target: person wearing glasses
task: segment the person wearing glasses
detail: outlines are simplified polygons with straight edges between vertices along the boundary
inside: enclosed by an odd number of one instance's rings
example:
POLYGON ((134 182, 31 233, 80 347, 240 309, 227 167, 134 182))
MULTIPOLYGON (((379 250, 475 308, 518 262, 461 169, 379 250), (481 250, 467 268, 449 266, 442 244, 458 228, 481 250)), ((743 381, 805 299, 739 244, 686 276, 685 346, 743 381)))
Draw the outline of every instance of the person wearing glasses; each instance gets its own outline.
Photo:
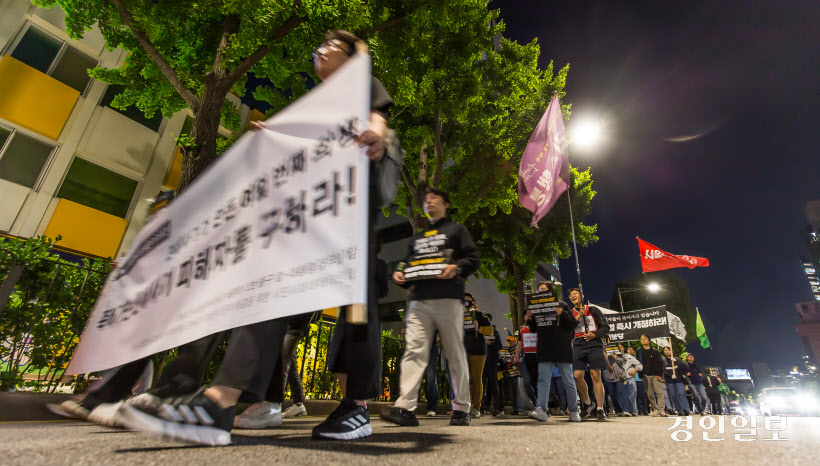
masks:
MULTIPOLYGON (((286 317, 234 329, 222 363, 213 384, 183 396, 165 399, 149 406, 125 406, 119 411, 128 428, 166 439, 213 446, 225 445, 231 442, 230 432, 234 422, 236 405, 242 393, 263 400, 280 354, 288 323, 286 317)), ((366 400, 379 396, 381 385, 381 336, 378 300, 379 289, 376 254, 369 254, 367 324, 355 325, 346 322, 342 311, 328 354, 328 367, 341 375, 344 399, 327 419, 313 429, 313 438, 347 440, 368 436, 372 434, 366 400)), ((371 163, 369 228, 371 245, 375 243, 375 220, 381 208, 392 203, 397 189, 403 155, 393 132, 388 129, 387 122, 392 99, 378 80, 371 78, 371 108, 368 129, 354 138, 360 147, 367 147, 366 154, 371 163)), ((347 31, 336 30, 328 32, 312 57, 317 78, 324 80, 337 71, 356 51, 356 46, 360 39, 347 31)), ((250 126, 255 131, 265 130, 265 123, 255 123, 250 126)))

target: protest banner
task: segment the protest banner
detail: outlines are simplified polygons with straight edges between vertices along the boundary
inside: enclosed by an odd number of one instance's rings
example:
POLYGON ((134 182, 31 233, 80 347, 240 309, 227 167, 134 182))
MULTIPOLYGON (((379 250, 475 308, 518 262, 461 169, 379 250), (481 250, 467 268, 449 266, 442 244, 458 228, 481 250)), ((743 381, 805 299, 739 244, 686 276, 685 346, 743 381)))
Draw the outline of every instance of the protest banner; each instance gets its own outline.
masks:
POLYGON ((247 133, 142 229, 120 267, 111 274, 96 304, 67 372, 77 374, 107 369, 220 331, 266 320, 345 305, 366 303, 368 238, 367 225, 369 161, 354 139, 369 123, 370 56, 358 52, 323 83, 267 121, 265 130, 247 133))
POLYGON ((610 343, 611 344, 606 344, 604 348, 605 353, 607 356, 614 355, 622 355, 620 348, 619 349, 618 344, 614 344, 610 343))
POLYGON ((646 334, 650 339, 664 337, 668 337, 670 333, 668 321, 668 313, 665 306, 657 307, 623 313, 609 314, 604 315, 610 327, 609 332, 610 342, 639 341, 642 334, 646 334))
POLYGON ((527 295, 525 296, 526 304, 526 309, 532 312, 537 327, 545 327, 554 325, 558 317, 555 308, 558 307, 560 300, 550 291, 545 291, 527 295))
POLYGON ((403 271, 405 279, 408 282, 426 279, 440 275, 448 264, 452 263, 453 249, 436 250, 436 246, 442 246, 445 242, 445 235, 436 235, 429 238, 420 238, 415 244, 423 246, 428 239, 432 247, 430 251, 411 256, 407 262, 403 271))

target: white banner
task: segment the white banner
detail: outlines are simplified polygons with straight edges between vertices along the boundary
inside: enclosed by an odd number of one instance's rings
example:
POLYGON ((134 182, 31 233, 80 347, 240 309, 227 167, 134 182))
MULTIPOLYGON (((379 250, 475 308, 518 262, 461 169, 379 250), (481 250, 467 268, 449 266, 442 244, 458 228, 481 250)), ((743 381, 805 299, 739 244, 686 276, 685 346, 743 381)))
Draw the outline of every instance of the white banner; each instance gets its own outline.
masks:
POLYGON ((684 325, 680 318, 670 312, 667 313, 670 333, 674 336, 685 342, 687 333, 684 325))
POLYGON ((369 125, 370 57, 359 52, 327 80, 266 122, 266 130, 246 134, 143 228, 119 268, 112 273, 99 298, 66 373, 86 373, 114 367, 223 330, 280 317, 351 304, 366 303, 368 191, 369 161, 352 138, 369 125))

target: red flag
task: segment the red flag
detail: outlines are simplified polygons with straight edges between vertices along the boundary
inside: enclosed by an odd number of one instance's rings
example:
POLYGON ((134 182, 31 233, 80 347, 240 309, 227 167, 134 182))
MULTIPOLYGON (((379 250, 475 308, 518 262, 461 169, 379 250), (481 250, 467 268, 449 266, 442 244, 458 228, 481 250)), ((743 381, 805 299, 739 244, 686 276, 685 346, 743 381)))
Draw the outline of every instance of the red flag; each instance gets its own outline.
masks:
POLYGON ((690 269, 697 267, 709 267, 709 260, 705 258, 683 255, 676 255, 663 251, 651 244, 638 238, 639 248, 643 272, 648 272, 659 271, 673 268, 686 267, 690 269))

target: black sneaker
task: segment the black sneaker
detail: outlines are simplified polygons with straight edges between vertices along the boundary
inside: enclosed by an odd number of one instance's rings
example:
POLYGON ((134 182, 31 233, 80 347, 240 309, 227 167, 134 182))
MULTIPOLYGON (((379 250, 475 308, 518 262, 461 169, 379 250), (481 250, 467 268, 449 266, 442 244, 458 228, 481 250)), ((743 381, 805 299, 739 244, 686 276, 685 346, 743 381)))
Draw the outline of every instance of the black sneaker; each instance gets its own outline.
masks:
POLYGON ((235 415, 235 407, 221 408, 203 394, 204 387, 192 394, 163 400, 159 406, 122 404, 119 411, 119 419, 127 428, 142 432, 156 438, 179 441, 201 445, 218 446, 230 444, 231 439, 230 435, 235 415))
POLYGON ((413 412, 402 408, 394 407, 384 408, 380 413, 380 417, 389 422, 403 426, 419 426, 418 420, 413 412))
POLYGON ((602 408, 597 408, 597 420, 606 420, 607 418, 607 417, 602 408))
POLYGON ((372 431, 370 423, 369 413, 367 409, 358 405, 355 401, 348 399, 343 399, 339 406, 330 414, 326 420, 313 428, 312 435, 313 439, 327 439, 348 440, 365 437, 371 435, 372 431))
POLYGON ((469 413, 462 411, 455 410, 452 414, 451 420, 450 421, 450 425, 457 426, 469 426, 471 422, 471 418, 469 413))

